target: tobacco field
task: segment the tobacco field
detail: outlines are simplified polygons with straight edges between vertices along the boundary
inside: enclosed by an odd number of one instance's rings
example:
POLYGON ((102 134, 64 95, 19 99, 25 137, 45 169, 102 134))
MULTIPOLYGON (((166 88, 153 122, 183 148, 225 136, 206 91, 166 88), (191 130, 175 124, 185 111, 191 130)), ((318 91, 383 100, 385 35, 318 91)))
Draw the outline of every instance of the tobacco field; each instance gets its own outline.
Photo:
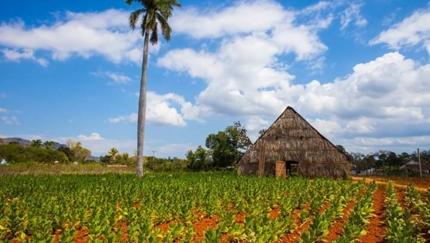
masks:
POLYGON ((385 186, 352 181, 323 178, 311 180, 298 177, 284 179, 237 176, 232 173, 206 172, 200 173, 146 174, 141 181, 131 174, 75 175, 16 175, 0 176, 0 242, 212 242, 303 242, 425 242, 429 240, 430 220, 430 193, 420 193, 411 186, 404 190, 399 190, 390 183, 385 186))

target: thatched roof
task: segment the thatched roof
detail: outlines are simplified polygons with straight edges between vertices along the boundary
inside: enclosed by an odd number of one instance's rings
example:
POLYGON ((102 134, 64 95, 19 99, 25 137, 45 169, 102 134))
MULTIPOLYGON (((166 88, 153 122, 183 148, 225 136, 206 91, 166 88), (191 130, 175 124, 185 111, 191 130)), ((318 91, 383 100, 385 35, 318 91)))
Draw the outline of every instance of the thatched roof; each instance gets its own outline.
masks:
POLYGON ((291 107, 287 107, 285 111, 280 115, 264 134, 261 135, 249 150, 244 153, 242 157, 238 160, 237 165, 239 174, 256 174, 256 165, 262 157, 267 165, 264 174, 272 174, 272 170, 273 166, 276 161, 291 161, 298 162, 301 174, 305 175, 314 176, 322 173, 326 175, 339 173, 343 173, 347 170, 346 165, 350 158, 320 133, 299 114, 291 107))

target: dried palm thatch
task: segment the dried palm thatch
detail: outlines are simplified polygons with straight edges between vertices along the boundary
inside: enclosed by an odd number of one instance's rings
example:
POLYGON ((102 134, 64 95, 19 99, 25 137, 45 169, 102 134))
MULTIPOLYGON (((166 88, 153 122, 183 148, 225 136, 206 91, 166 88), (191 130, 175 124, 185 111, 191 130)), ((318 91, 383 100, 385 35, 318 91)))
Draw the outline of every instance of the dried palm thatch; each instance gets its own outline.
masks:
POLYGON ((269 128, 237 162, 238 175, 255 175, 260 174, 271 175, 275 175, 275 165, 276 161, 281 161, 297 163, 297 169, 299 174, 306 177, 326 176, 346 178, 349 170, 349 159, 347 155, 340 150, 322 135, 291 107, 287 107, 286 109, 269 128), (260 165, 264 162, 264 166, 260 165), (260 171, 262 167, 264 171, 260 171))

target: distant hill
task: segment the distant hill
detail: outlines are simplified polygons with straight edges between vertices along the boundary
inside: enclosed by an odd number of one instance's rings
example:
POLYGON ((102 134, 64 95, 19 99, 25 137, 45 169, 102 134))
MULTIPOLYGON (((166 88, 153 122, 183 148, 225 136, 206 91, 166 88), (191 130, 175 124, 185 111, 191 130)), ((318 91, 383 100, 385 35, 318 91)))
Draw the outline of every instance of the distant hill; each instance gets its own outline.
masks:
MULTIPOLYGON (((4 142, 7 144, 11 142, 17 142, 23 146, 30 146, 32 142, 32 141, 20 138, 12 137, 14 138, 3 138, 4 142)), ((67 146, 64 144, 62 144, 54 141, 54 148, 57 149, 63 146, 67 146)))

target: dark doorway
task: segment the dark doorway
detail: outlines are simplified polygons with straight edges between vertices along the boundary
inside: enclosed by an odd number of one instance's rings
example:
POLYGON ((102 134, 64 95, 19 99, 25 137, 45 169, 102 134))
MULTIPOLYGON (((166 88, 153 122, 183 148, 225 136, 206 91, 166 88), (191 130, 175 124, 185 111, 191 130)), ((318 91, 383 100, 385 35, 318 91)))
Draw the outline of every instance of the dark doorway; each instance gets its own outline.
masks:
POLYGON ((296 161, 286 161, 286 172, 288 176, 293 176, 298 175, 298 162, 296 161))

